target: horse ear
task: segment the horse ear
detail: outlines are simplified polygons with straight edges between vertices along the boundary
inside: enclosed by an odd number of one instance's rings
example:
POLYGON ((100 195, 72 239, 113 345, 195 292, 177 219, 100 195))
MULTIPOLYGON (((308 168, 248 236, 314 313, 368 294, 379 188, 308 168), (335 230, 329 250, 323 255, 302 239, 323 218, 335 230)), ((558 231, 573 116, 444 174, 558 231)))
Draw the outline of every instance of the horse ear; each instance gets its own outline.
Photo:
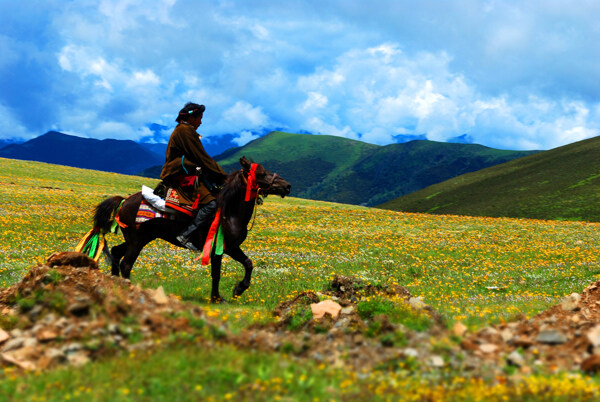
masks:
POLYGON ((244 170, 249 170, 251 167, 251 161, 247 158, 244 155, 241 159, 240 157, 240 163, 244 170))

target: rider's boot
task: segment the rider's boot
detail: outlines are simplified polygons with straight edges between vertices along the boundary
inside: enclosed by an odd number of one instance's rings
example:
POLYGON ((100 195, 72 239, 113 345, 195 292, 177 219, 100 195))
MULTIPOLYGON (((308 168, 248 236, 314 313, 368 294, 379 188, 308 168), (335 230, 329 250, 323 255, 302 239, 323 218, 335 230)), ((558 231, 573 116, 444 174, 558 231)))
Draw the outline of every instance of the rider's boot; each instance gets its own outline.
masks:
POLYGON ((189 249, 194 250, 198 250, 193 243, 189 240, 193 232, 197 229, 202 226, 213 216, 217 209, 217 202, 213 200, 199 209, 194 219, 188 228, 175 238, 184 246, 189 249))

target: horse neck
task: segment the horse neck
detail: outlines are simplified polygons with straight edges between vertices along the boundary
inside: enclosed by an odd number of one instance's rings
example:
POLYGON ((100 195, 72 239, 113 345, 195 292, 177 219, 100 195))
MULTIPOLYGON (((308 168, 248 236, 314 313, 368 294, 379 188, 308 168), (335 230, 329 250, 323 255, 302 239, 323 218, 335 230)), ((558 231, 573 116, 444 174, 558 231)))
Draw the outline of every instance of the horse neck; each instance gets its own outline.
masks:
POLYGON ((224 215, 231 217, 237 217, 243 223, 247 225, 251 218, 254 210, 255 200, 245 201, 246 187, 246 182, 241 171, 239 171, 232 174, 225 185, 219 198, 219 202, 222 208, 224 208, 224 215))

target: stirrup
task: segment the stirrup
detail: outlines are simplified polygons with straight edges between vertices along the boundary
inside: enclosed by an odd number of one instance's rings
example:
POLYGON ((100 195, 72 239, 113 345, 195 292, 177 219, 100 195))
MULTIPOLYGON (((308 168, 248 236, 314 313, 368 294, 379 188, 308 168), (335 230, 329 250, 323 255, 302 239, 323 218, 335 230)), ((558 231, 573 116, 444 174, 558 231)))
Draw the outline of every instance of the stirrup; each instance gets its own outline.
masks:
POLYGON ((198 251, 198 248, 190 241, 185 237, 182 235, 180 235, 175 238, 185 247, 193 251, 198 251))

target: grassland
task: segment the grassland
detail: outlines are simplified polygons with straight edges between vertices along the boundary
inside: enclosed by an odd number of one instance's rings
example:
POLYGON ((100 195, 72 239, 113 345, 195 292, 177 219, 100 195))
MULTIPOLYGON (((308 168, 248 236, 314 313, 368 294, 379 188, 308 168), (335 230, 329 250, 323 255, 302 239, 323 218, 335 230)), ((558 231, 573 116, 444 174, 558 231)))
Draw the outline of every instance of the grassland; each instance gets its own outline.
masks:
MULTIPOLYGON (((600 231, 597 223, 413 214, 290 198, 271 198, 259 210, 256 224, 244 247, 256 266, 252 286, 241 298, 222 306, 209 306, 210 270, 195 263, 191 252, 158 241, 146 247, 132 273, 132 281, 144 287, 163 286, 165 290, 193 303, 198 303, 235 328, 270 319, 273 308, 302 291, 323 289, 336 274, 359 277, 372 283, 401 284, 444 316, 449 325, 459 320, 474 329, 522 315, 532 316, 600 277, 600 231)), ((446 373, 444 383, 427 384, 427 379, 382 371, 360 375, 308 362, 298 362, 289 357, 234 350, 227 346, 215 351, 198 351, 192 343, 180 342, 164 351, 141 356, 125 356, 87 367, 19 377, 10 372, 0 373, 0 392, 28 399, 88 399, 98 390, 99 400, 166 399, 172 396, 184 399, 275 399, 280 396, 295 399, 322 399, 329 394, 334 399, 359 399, 368 396, 393 397, 480 399, 474 394, 493 399, 533 397, 543 390, 555 399, 594 396, 594 381, 582 375, 528 378, 518 387, 508 388, 496 383, 462 381, 460 373, 446 373)), ((72 250, 81 236, 89 229, 92 207, 109 195, 135 193, 143 184, 154 185, 149 179, 29 162, 0 159, 0 288, 18 282, 29 268, 55 251, 72 250)), ((226 257, 223 272, 222 293, 227 295, 242 275, 241 267, 226 257)), ((109 244, 115 244, 121 239, 111 234, 109 244)))
POLYGON ((430 186, 421 190, 384 203, 379 207, 399 211, 466 215, 473 216, 518 217, 559 220, 589 221, 600 222, 600 213, 597 207, 600 199, 600 136, 588 139, 456 177, 430 186))

